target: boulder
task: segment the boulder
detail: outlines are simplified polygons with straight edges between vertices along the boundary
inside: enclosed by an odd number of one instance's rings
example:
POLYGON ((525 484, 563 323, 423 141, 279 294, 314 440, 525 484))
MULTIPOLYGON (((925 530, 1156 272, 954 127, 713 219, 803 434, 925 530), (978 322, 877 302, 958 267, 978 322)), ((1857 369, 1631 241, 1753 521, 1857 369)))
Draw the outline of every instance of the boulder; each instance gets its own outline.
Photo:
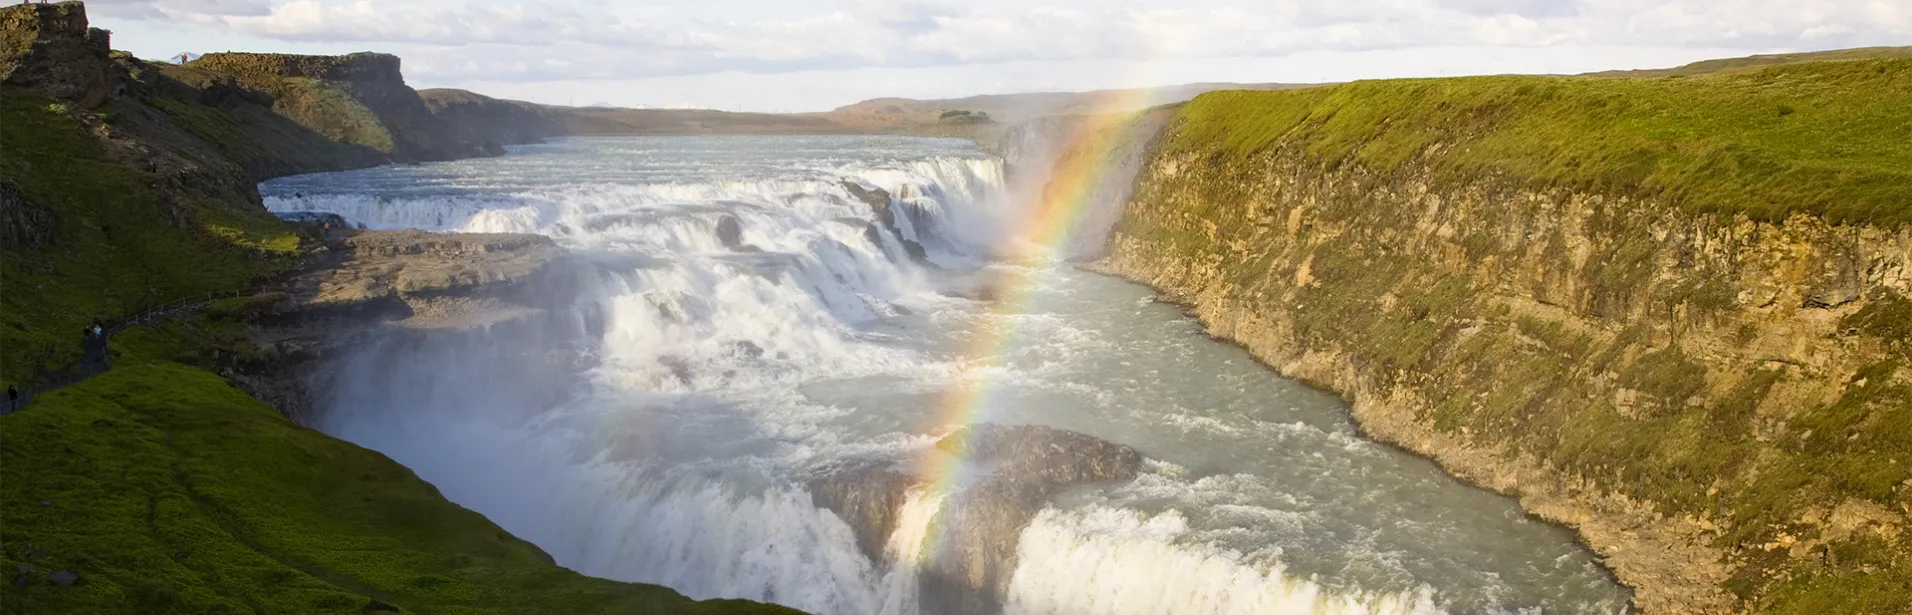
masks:
POLYGON ((896 469, 896 464, 879 460, 856 460, 828 466, 807 484, 815 505, 831 511, 851 527, 860 551, 873 562, 881 563, 885 561, 888 539, 895 530, 899 513, 907 497, 908 490, 920 481, 896 469))
MULTIPOLYGON (((891 234, 902 246, 909 257, 916 262, 927 262, 927 252, 921 244, 904 236, 896 224, 892 196, 886 191, 879 188, 866 188, 855 182, 846 180, 839 183, 847 193, 869 206, 881 226, 891 234)), ((866 237, 879 246, 883 243, 872 233, 866 233, 866 237)))
POLYGON ((1009 426, 978 424, 952 433, 938 442, 937 446, 974 464, 996 466, 992 473, 950 497, 939 520, 941 542, 934 551, 935 557, 922 580, 923 602, 947 613, 984 615, 1002 612, 1001 600, 1015 567, 1020 533, 1053 496, 1070 486, 1135 478, 1143 460, 1135 449, 1071 431, 1039 426, 1009 426))
POLYGON ((742 246, 742 230, 740 221, 734 216, 726 215, 720 218, 716 226, 716 234, 721 244, 730 249, 737 250, 742 246))

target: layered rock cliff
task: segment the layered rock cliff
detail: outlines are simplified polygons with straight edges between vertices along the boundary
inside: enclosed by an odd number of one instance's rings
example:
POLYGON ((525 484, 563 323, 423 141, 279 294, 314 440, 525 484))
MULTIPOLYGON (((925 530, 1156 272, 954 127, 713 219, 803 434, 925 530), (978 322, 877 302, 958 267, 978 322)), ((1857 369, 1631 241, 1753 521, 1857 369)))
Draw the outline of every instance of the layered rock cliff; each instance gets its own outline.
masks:
POLYGON ((1912 63, 1877 63, 1781 69, 1644 85, 1520 78, 1363 84, 1314 92, 1206 96, 1178 109, 1152 150, 1099 269, 1154 285, 1210 327, 1283 373, 1343 393, 1367 433, 1431 457, 1463 479, 1518 497, 1527 511, 1576 528, 1651 613, 1912 613, 1912 328, 1912 224, 1912 183, 1896 183, 1905 166, 1847 164, 1835 173, 1813 159, 1821 146, 1865 147, 1863 130, 1911 129, 1890 106, 1870 108, 1859 97, 1904 98, 1912 63), (1823 93, 1836 82, 1853 98, 1821 97, 1819 105, 1843 113, 1772 150, 1753 138, 1785 129, 1803 104, 1759 98, 1789 88, 1823 93), (1652 132, 1635 151, 1614 103, 1657 118, 1697 113, 1709 122, 1683 138, 1652 132), (1706 172, 1648 189, 1588 169, 1632 158, 1657 174, 1690 162, 1706 172), (1574 124, 1573 131, 1529 143, 1510 136, 1548 122, 1574 124), (1757 195, 1737 208, 1705 199, 1731 190, 1757 195), (1660 107, 1717 94, 1719 106, 1660 107), (1668 98, 1617 97, 1636 87, 1668 98), (1572 106, 1534 118, 1535 105, 1572 106), (1789 181, 1763 184, 1761 174, 1784 174, 1789 181), (1611 157, 1574 157, 1579 146, 1611 157))
POLYGON ((398 56, 375 53, 356 53, 343 56, 317 56, 247 53, 213 53, 188 63, 188 67, 230 75, 247 86, 273 95, 273 109, 330 138, 375 149, 399 161, 434 161, 497 153, 484 148, 485 143, 461 140, 448 122, 432 113, 416 91, 404 83, 398 56))

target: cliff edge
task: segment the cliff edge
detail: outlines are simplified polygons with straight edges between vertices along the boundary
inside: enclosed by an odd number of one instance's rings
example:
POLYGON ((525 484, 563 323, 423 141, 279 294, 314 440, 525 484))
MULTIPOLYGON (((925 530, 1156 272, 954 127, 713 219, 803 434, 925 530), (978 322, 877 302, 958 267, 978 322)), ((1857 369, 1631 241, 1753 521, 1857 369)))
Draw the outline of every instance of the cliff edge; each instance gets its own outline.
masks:
POLYGON ((249 87, 272 94, 274 110, 332 139, 370 147, 400 162, 433 161, 502 153, 481 143, 462 140, 448 121, 433 114, 416 91, 404 83, 398 56, 375 53, 357 53, 341 56, 319 56, 249 53, 211 53, 190 62, 185 67, 229 75, 249 87))
POLYGON ((1431 457, 1463 479, 1518 497, 1528 511, 1575 528, 1651 613, 1912 613, 1912 262, 1912 151, 1901 138, 1912 122, 1912 59, 1794 64, 1667 79, 1505 77, 1367 82, 1289 92, 1208 94, 1175 109, 1144 167, 1100 269, 1148 283, 1192 310, 1217 336, 1237 341, 1280 372, 1341 392, 1367 433, 1431 457))

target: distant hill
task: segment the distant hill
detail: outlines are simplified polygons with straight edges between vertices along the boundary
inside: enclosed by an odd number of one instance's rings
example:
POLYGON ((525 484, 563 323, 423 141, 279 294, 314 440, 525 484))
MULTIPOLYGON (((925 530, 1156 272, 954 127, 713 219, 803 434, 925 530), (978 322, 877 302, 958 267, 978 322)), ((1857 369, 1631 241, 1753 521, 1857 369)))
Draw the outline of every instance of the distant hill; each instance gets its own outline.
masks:
POLYGON ((953 99, 924 100, 901 98, 880 98, 855 103, 819 115, 845 125, 887 128, 936 125, 946 111, 967 111, 985 113, 997 123, 1012 124, 1047 116, 1070 115, 1099 111, 1130 110, 1185 101, 1205 92, 1224 90, 1279 90, 1309 86, 1297 84, 1196 83, 1169 87, 1072 92, 1053 92, 987 95, 953 99))
POLYGON ((458 90, 427 90, 420 93, 436 111, 451 99, 485 98, 488 105, 508 104, 527 109, 541 121, 554 120, 562 124, 564 135, 774 134, 850 134, 893 133, 959 137, 990 138, 1007 126, 1042 117, 1131 109, 1185 101, 1205 92, 1220 90, 1272 90, 1306 86, 1282 84, 1201 83, 1160 88, 990 95, 938 100, 883 98, 854 103, 828 112, 789 114, 734 112, 699 109, 650 109, 601 106, 571 107, 494 100, 458 90))
POLYGON ((1845 61, 1912 57, 1912 46, 1874 47, 1826 51, 1760 55, 1700 61, 1673 68, 1657 69, 1605 71, 1585 74, 1585 76, 1604 77, 1630 77, 1641 78, 1701 75, 1748 67, 1818 61, 1845 61))
POLYGON ((504 145, 542 142, 546 138, 568 134, 569 130, 555 108, 523 102, 497 99, 465 90, 449 89, 428 89, 418 91, 418 95, 432 115, 444 121, 460 142, 479 144, 488 153, 501 153, 504 145))
POLYGON ((563 123, 569 134, 580 135, 661 135, 694 134, 848 134, 874 132, 867 128, 839 123, 825 117, 809 115, 746 113, 693 109, 636 109, 624 108, 543 106, 544 110, 563 123))

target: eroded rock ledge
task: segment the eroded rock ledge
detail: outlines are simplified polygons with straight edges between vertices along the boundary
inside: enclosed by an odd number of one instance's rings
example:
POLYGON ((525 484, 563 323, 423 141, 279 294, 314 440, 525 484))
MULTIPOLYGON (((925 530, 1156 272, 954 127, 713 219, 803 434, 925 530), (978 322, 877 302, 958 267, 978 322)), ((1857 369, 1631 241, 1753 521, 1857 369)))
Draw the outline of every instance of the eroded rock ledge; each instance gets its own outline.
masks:
POLYGON ((417 231, 333 231, 332 246, 303 271, 281 284, 252 298, 251 338, 266 359, 228 376, 243 388, 300 422, 310 422, 325 396, 322 390, 338 355, 379 335, 447 335, 516 323, 533 323, 560 310, 574 294, 568 252, 546 237, 536 235, 437 233, 417 231))
POLYGON ((334 317, 423 328, 462 328, 492 323, 529 310, 552 307, 550 297, 563 295, 555 270, 569 258, 567 252, 545 236, 511 234, 448 234, 406 230, 357 232, 337 243, 336 255, 322 259, 319 267, 293 279, 287 287, 287 312, 301 320, 334 317))

